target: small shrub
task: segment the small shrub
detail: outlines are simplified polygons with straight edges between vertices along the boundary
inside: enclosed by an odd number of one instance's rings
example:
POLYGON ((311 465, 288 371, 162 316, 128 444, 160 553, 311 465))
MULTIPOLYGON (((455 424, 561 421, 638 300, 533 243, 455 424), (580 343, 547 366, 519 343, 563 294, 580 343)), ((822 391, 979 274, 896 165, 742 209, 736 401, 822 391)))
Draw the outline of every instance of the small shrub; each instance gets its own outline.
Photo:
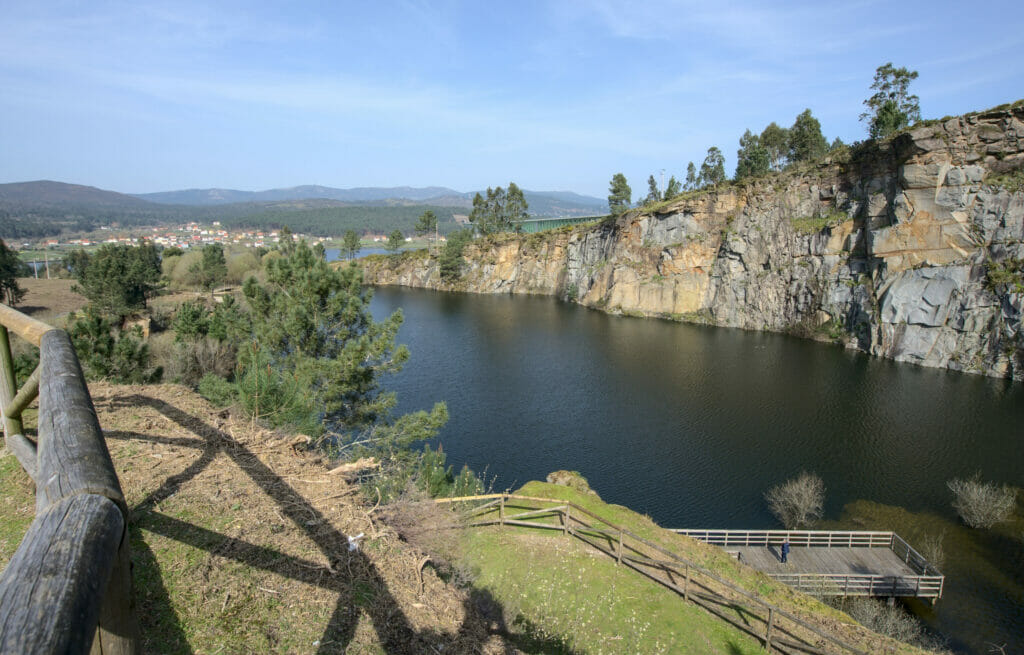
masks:
POLYGON ((944 547, 945 531, 938 534, 929 533, 922 536, 919 541, 919 552, 930 564, 939 569, 943 569, 945 562, 945 551, 944 547))
POLYGON ((1013 193, 1024 191, 1024 167, 1002 175, 991 176, 985 180, 985 184, 993 187, 1005 189, 1013 193))
POLYGON ((428 556, 435 568, 451 577, 456 584, 468 585, 475 577, 471 568, 463 562, 464 543, 461 532, 462 525, 458 515, 447 505, 437 504, 414 480, 409 480, 402 492, 381 508, 381 517, 399 536, 402 540, 412 544, 428 556))
POLYGON ((953 479, 946 484, 954 495, 953 506, 966 525, 973 528, 989 528, 996 524, 1007 520, 1014 508, 1016 499, 1016 492, 1007 485, 998 486, 993 482, 982 482, 979 473, 969 480, 953 479))
POLYGON ((233 384, 224 378, 214 374, 208 373, 199 381, 198 390, 200 394, 214 405, 218 407, 225 407, 234 403, 237 399, 237 387, 233 384))
POLYGON ((1024 258, 1008 258, 999 262, 988 260, 986 264, 986 286, 990 291, 997 292, 1004 290, 1009 293, 1024 293, 1024 258))
POLYGON ((877 633, 917 647, 941 653, 945 653, 943 642, 926 631, 922 622, 908 612, 900 605, 889 606, 883 601, 861 597, 836 598, 831 604, 844 611, 859 623, 877 633))
POLYGON ((789 219, 795 231, 801 234, 815 234, 827 227, 831 227, 848 220, 848 216, 844 213, 840 211, 836 211, 823 216, 796 217, 789 219))
POLYGON ((158 382, 162 378, 163 370, 159 367, 151 367, 149 348, 143 338, 141 329, 137 327, 130 330, 115 330, 109 320, 94 310, 90 306, 82 316, 74 318, 69 333, 73 344, 86 376, 90 379, 106 379, 117 384, 146 384, 158 382))
POLYGON ((240 404, 243 410, 254 419, 267 421, 273 427, 286 427, 313 436, 318 436, 322 431, 321 415, 316 406, 310 390, 314 385, 308 371, 291 370, 283 367, 255 344, 250 344, 243 351, 244 356, 236 376, 240 404))
POLYGON ((224 378, 231 378, 236 366, 237 352, 233 344, 206 337, 191 341, 176 343, 166 366, 167 375, 170 379, 185 385, 194 386, 208 373, 224 378))
POLYGON ((208 329, 209 313, 205 306, 202 302, 185 301, 178 308, 171 322, 172 327, 175 332, 176 340, 180 342, 197 339, 206 333, 208 329))
POLYGON ((168 266, 164 267, 164 275, 169 281, 169 287, 176 289, 197 288, 200 283, 198 271, 202 261, 202 253, 197 250, 190 250, 181 256, 173 257, 168 261, 173 261, 173 267, 168 266))
POLYGON ((819 476, 802 471, 797 477, 772 488, 765 493, 765 498, 771 511, 787 529, 809 526, 822 516, 825 493, 825 487, 819 476))
POLYGON ((10 341, 13 359, 13 365, 16 383, 19 389, 23 386, 28 379, 39 364, 39 351, 37 347, 31 345, 23 339, 18 339, 10 341))
POLYGON ((244 251, 232 253, 227 260, 227 268, 226 283, 238 284, 242 283, 246 278, 260 270, 261 264, 255 253, 248 249, 244 251))

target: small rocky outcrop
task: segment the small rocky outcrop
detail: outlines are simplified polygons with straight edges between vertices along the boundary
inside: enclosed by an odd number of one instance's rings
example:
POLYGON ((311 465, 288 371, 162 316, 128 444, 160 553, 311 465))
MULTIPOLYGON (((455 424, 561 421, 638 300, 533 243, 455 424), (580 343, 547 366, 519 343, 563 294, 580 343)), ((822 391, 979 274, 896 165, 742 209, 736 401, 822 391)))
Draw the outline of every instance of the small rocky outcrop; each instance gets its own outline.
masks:
POLYGON ((577 471, 559 470, 548 474, 546 478, 546 482, 571 488, 581 493, 589 494, 597 496, 597 493, 591 489, 588 482, 584 476, 577 471))
POLYGON ((839 340, 848 347, 894 360, 1024 380, 1024 333, 1020 330, 1024 296, 1024 103, 1014 106, 928 123, 883 142, 861 144, 818 163, 717 190, 691 193, 655 209, 632 211, 614 221, 535 235, 478 240, 466 248, 462 278, 453 284, 442 280, 436 260, 427 256, 370 260, 366 267, 367 282, 488 293, 549 294, 606 311, 752 329, 790 332, 808 337, 839 340))

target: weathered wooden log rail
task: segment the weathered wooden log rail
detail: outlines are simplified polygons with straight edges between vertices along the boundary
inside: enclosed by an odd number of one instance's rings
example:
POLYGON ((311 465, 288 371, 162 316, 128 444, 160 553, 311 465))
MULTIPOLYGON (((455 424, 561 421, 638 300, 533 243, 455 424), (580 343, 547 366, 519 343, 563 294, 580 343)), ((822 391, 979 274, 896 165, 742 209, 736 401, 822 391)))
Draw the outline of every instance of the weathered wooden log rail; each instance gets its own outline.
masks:
POLYGON ((686 602, 693 602, 759 640, 768 652, 825 654, 834 653, 853 653, 863 655, 864 651, 725 579, 704 567, 611 522, 572 502, 511 494, 488 494, 476 496, 438 499, 441 504, 471 504, 463 513, 469 527, 495 525, 554 530, 578 539, 615 559, 617 564, 629 567, 655 582, 674 591, 686 602), (544 519, 558 519, 549 523, 544 519))
POLYGON ((139 645, 137 625, 132 612, 127 507, 75 352, 67 333, 0 304, 0 408, 6 445, 36 485, 36 517, 8 565, 0 575, 0 654, 100 653, 105 654, 138 653, 139 645), (40 349, 40 364, 20 391, 16 388, 9 329, 40 349), (37 441, 24 434, 21 415, 38 394, 39 402, 37 441))

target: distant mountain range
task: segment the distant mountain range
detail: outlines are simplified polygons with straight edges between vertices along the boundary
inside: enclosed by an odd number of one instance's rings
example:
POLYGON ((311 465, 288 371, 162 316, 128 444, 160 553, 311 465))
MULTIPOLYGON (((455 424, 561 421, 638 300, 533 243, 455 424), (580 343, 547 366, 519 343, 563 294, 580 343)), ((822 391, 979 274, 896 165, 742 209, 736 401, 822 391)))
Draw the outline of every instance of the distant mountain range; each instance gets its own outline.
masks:
POLYGON ((44 180, 40 181, 0 184, 0 208, 20 207, 110 207, 121 209, 132 207, 140 208, 149 207, 152 203, 134 196, 99 189, 95 187, 44 180))
MULTIPOLYGON (((140 194, 123 194, 87 186, 51 181, 0 184, 0 238, 30 238, 54 235, 66 230, 87 231, 101 225, 156 225, 187 220, 206 222, 218 220, 227 225, 255 227, 289 225, 294 229, 335 235, 344 229, 374 230, 411 229, 411 217, 433 206, 442 223, 453 222, 453 213, 469 213, 474 192, 463 193, 446 187, 369 187, 345 189, 311 185, 251 192, 227 189, 196 189, 140 194)), ((580 216, 601 214, 608 208, 604 200, 569 192, 539 192, 523 190, 532 216, 580 216)))
MULTIPOLYGON (((310 199, 327 199, 353 204, 412 204, 457 207, 470 207, 475 192, 461 192, 445 187, 361 187, 345 189, 314 185, 304 185, 295 187, 255 191, 243 191, 217 188, 184 190, 141 194, 132 194, 137 198, 155 203, 184 205, 207 206, 241 203, 278 202, 310 199)), ((524 194, 533 214, 542 215, 578 215, 602 211, 607 205, 605 200, 569 192, 540 192, 524 190, 524 194)))

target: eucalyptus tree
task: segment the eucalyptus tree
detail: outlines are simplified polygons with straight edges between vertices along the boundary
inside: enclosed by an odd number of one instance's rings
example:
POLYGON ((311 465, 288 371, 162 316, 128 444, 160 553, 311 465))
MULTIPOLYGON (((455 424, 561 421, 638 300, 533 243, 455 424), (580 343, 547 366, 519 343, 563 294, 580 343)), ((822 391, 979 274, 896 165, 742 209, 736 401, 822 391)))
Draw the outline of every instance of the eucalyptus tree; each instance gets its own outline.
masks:
POLYGON ((716 186, 726 181, 726 176, 724 168, 724 157, 721 152, 717 147, 713 146, 709 148, 705 159, 701 166, 700 173, 700 183, 704 186, 716 186))
POLYGON ((918 77, 918 72, 902 67, 896 69, 890 61, 877 68, 871 88, 876 92, 863 102, 868 109, 860 115, 860 120, 868 122, 868 130, 871 138, 882 138, 898 131, 920 120, 919 97, 909 93, 909 84, 918 77))

